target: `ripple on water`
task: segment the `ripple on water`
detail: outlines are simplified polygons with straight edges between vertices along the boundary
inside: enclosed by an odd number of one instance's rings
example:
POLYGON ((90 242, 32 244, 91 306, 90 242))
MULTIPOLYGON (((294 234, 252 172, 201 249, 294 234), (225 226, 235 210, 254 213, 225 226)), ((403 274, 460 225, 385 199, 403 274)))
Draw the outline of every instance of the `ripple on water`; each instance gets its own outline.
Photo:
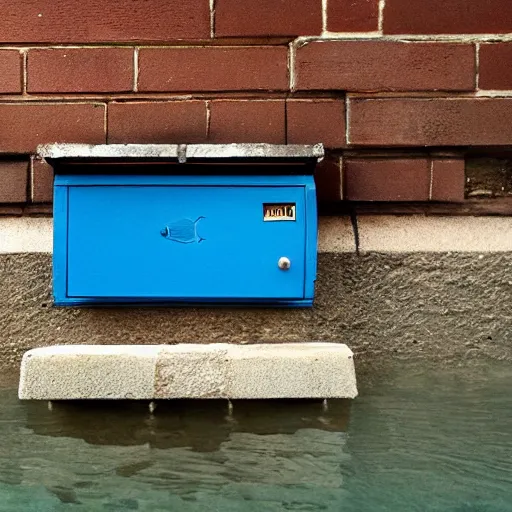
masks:
POLYGON ((332 401, 328 412, 323 412, 320 402, 236 402, 232 418, 222 402, 173 402, 161 406, 153 419, 147 413, 147 404, 57 404, 50 413, 44 403, 19 403, 13 390, 0 390, 0 511, 132 510, 163 511, 341 511, 512 512, 512 397, 508 391, 512 370, 497 365, 473 370, 392 369, 364 380, 356 402, 332 401))

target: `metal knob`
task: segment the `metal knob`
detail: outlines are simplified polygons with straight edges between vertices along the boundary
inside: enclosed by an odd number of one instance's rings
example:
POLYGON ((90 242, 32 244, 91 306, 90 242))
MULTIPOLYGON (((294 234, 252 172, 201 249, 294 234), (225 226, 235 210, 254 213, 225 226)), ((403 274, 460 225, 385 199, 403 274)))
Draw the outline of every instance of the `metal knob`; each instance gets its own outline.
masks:
POLYGON ((289 258, 285 257, 281 257, 278 261, 278 267, 282 270, 288 270, 291 266, 291 262, 289 258))

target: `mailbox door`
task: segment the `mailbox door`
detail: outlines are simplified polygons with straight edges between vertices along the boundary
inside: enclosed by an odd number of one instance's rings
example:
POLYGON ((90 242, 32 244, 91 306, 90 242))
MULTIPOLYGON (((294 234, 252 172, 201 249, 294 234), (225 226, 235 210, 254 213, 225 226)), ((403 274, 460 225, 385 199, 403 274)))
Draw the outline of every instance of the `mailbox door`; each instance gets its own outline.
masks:
POLYGON ((301 299, 305 293, 305 239, 306 233, 305 186, 190 186, 182 185, 172 186, 103 185, 99 186, 70 186, 68 192, 67 296, 71 298, 144 298, 180 300, 237 299, 301 299), (294 215, 264 219, 269 206, 294 207, 294 215), (278 267, 280 258, 288 258, 291 264, 288 270, 278 267))

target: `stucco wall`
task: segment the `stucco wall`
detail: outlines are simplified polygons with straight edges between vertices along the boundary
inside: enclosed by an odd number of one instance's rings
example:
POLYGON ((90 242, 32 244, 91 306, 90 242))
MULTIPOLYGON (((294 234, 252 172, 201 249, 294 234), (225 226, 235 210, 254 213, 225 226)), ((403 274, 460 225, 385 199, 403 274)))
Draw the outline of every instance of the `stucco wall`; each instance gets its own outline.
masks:
POLYGON ((367 254, 360 256, 350 253, 320 253, 316 303, 313 309, 180 308, 119 308, 74 309, 53 307, 51 300, 51 254, 0 254, 0 367, 16 368, 23 352, 34 347, 54 344, 95 343, 125 343, 230 342, 235 343, 301 341, 339 341, 350 345, 360 363, 382 358, 428 359, 450 363, 470 358, 512 359, 512 335, 511 280, 512 253, 461 253, 367 254))

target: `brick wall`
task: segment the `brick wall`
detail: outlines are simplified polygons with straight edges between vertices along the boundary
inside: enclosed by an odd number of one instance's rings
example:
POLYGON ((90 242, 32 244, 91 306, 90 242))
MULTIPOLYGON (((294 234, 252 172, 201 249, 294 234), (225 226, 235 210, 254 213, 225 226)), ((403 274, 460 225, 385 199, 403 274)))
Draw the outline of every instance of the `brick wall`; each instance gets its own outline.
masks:
POLYGON ((32 156, 38 144, 50 142, 119 143, 265 142, 274 143, 324 143, 330 152, 317 173, 320 201, 455 202, 464 201, 465 160, 476 152, 485 156, 512 148, 512 2, 508 0, 217 0, 81 0, 0 0, 0 213, 12 214, 50 212, 52 172, 32 156))

